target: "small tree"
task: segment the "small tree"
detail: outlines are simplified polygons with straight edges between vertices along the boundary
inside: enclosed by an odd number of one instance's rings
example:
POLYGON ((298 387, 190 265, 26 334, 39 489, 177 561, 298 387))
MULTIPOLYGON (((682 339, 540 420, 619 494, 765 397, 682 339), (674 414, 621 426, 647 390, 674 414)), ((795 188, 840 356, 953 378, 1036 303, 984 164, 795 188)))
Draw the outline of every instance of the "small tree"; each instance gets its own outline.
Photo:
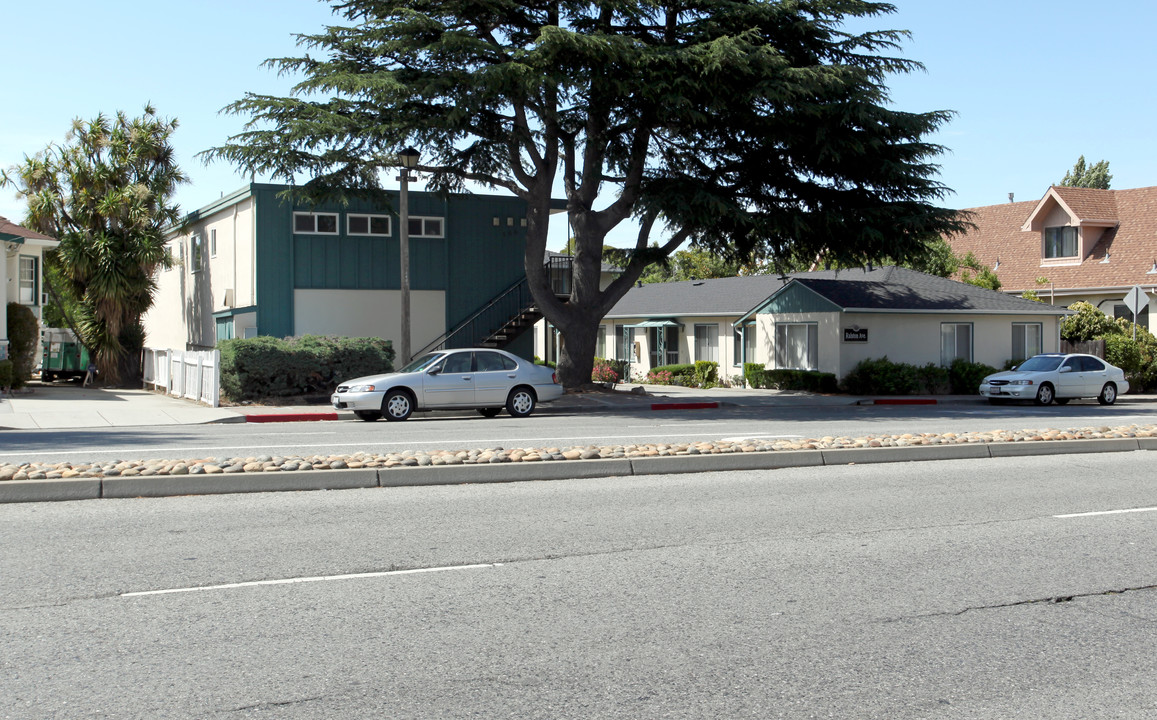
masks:
POLYGON ((8 303, 6 310, 10 358, 12 362, 12 387, 17 388, 22 387, 31 377, 36 350, 36 345, 39 339, 39 326, 35 315, 31 309, 18 303, 8 303))
POLYGON ((1109 161, 1102 160, 1090 166, 1086 166, 1085 156, 1081 155, 1071 170, 1067 172, 1059 184, 1059 186, 1103 189, 1109 189, 1112 177, 1109 171, 1109 161))
POLYGON ((1068 307, 1078 314, 1067 316, 1061 325, 1060 334, 1061 339, 1071 342, 1084 342, 1120 332, 1119 326, 1099 309, 1089 303, 1083 301, 1074 303, 1068 307))
POLYGON ((172 197, 178 184, 188 181, 177 167, 169 140, 178 122, 160 118, 152 106, 145 106, 143 117, 131 119, 119 112, 113 120, 101 114, 88 123, 76 119, 64 145, 53 145, 0 175, 1 185, 13 185, 28 204, 27 225, 60 240, 60 246, 48 256, 47 285, 67 321, 76 309, 71 327, 90 351, 103 377, 112 384, 139 375, 140 351, 145 340, 141 318, 153 302, 156 269, 171 265, 162 230, 177 225, 181 214, 172 197))

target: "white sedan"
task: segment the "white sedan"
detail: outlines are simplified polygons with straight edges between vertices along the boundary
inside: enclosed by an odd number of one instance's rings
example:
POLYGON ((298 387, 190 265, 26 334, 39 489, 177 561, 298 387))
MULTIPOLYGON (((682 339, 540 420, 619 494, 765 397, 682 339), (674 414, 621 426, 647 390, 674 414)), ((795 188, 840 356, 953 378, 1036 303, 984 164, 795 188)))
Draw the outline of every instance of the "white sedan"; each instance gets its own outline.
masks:
POLYGON ((1091 355, 1077 354, 1041 354, 1024 361, 1021 365, 1010 370, 985 377, 979 388, 979 393, 995 403, 1021 399, 1032 400, 1039 405, 1048 405, 1054 401, 1062 405, 1075 398, 1095 398, 1103 405, 1113 405, 1119 395, 1128 392, 1129 386, 1121 369, 1091 355))
POLYGON ((383 417, 391 421, 405 420, 416 410, 430 410, 476 408, 484 417, 494 417, 504 408, 513 417, 528 417, 539 403, 557 399, 563 395, 563 389, 551 367, 540 366, 502 350, 469 348, 437 351, 418 358, 396 372, 358 378, 341 383, 330 399, 335 408, 353 410, 357 417, 365 421, 373 421, 383 417))

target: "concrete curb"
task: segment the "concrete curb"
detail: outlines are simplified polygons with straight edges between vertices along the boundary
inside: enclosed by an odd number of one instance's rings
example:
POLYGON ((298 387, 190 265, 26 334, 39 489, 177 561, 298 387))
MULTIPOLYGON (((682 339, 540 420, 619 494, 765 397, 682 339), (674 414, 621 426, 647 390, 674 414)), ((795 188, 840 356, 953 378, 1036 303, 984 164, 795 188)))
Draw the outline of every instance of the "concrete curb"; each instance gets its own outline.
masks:
POLYGON ((709 472, 719 472, 876 463, 1019 457, 1041 455, 1157 450, 1157 438, 1121 438, 872 448, 854 448, 747 453, 732 453, 611 459, 429 466, 384 469, 380 468, 166 476, 147 476, 10 481, 0 482, 0 503, 41 502, 108 498, 160 497, 189 495, 401 487, 504 482, 517 482, 709 472))

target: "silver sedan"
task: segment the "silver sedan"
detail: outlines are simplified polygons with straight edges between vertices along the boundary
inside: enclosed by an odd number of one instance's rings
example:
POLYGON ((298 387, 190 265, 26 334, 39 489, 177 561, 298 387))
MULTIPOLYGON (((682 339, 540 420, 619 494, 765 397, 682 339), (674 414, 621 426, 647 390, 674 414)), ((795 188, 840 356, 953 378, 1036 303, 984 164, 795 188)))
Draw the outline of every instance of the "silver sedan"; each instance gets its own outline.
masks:
POLYGON ((998 373, 985 377, 979 388, 979 393, 995 403, 1021 399, 1032 400, 1038 405, 1063 404, 1074 398, 1096 398, 1101 404, 1112 405, 1119 395, 1128 392, 1129 385, 1122 370, 1092 355, 1051 353, 1036 355, 1009 371, 998 373))
POLYGON ((476 408, 484 417, 495 417, 504 407, 512 417, 529 417, 539 402, 548 402, 563 396, 563 390, 552 368, 537 365, 503 350, 470 348, 439 351, 422 356, 396 372, 358 378, 342 383, 331 397, 334 408, 352 410, 363 421, 373 421, 383 417, 391 421, 405 420, 416 410, 430 410, 476 408))

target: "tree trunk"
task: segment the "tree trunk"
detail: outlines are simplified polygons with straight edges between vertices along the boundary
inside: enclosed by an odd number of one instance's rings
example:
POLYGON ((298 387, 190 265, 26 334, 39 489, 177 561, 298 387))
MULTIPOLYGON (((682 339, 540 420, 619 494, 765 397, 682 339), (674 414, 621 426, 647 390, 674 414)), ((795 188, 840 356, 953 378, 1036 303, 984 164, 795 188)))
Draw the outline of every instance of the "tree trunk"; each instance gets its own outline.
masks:
POLYGON ((593 361, 597 344, 597 336, 602 318, 597 307, 577 306, 570 308, 561 324, 557 323, 561 339, 557 369, 560 383, 566 388, 579 387, 592 382, 593 361))

